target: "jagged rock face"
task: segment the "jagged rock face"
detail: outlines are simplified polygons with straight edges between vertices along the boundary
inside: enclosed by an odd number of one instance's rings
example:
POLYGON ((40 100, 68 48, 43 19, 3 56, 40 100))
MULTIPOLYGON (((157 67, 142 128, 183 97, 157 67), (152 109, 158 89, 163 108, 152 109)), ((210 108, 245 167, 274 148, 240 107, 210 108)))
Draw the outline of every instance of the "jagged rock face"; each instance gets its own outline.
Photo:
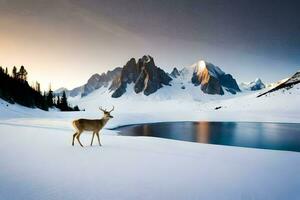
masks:
POLYGON ((199 86, 200 84, 201 89, 204 93, 211 94, 219 94, 223 95, 224 93, 223 89, 222 88, 218 79, 210 75, 207 69, 204 69, 201 73, 197 74, 197 72, 194 72, 191 80, 192 82, 195 86, 199 86))
POLYGON ((179 71, 175 66, 170 74, 173 78, 178 78, 176 77, 180 76, 180 72, 179 71))
POLYGON ((109 84, 114 78, 119 76, 121 72, 121 68, 116 68, 112 71, 108 71, 107 73, 102 73, 101 75, 97 74, 94 74, 83 87, 82 91, 81 96, 86 96, 95 90, 100 88, 103 87, 107 87, 109 84))
POLYGON ((210 94, 216 94, 223 95, 224 93, 223 87, 229 92, 233 94, 237 93, 235 92, 240 92, 240 90, 236 81, 230 74, 226 74, 218 67, 204 61, 199 61, 198 63, 193 66, 194 70, 191 81, 196 86, 201 86, 201 90, 205 93, 210 94))
POLYGON ((227 74, 225 74, 219 77, 220 79, 220 84, 226 88, 226 90, 230 92, 231 90, 231 93, 240 92, 240 89, 236 81, 232 76, 233 75, 227 74))
POLYGON ((123 95, 126 91, 127 84, 134 83, 134 91, 137 93, 143 92, 145 95, 149 95, 155 92, 164 85, 170 85, 171 78, 161 69, 156 66, 152 57, 148 56, 144 56, 136 62, 134 58, 127 62, 127 63, 123 68, 120 77, 117 77, 113 82, 110 88, 111 90, 115 90, 112 95, 112 97, 117 98, 123 95))

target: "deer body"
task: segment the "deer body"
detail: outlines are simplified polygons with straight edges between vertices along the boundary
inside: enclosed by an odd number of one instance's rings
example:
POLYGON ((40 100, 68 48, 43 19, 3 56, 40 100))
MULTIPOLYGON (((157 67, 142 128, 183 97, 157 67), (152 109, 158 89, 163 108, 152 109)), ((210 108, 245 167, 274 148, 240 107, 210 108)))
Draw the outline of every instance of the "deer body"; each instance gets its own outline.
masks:
POLYGON ((72 145, 74 146, 74 142, 75 138, 76 138, 80 145, 83 147, 82 143, 80 141, 80 136, 83 131, 92 131, 93 133, 92 137, 91 146, 92 146, 95 133, 97 137, 99 145, 101 146, 99 135, 100 130, 104 127, 110 118, 112 118, 114 117, 109 114, 114 110, 114 108, 110 111, 103 110, 104 109, 100 108, 101 111, 103 111, 104 114, 103 118, 99 119, 78 119, 73 121, 72 123, 76 131, 73 135, 72 145))

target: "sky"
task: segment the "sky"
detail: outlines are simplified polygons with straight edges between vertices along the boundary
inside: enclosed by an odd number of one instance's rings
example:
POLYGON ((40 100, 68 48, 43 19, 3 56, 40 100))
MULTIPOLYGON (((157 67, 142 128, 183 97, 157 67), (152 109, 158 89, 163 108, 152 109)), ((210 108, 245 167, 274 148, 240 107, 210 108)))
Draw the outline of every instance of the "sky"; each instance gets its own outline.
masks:
POLYGON ((51 82, 52 90, 63 86, 71 89, 85 83, 92 74, 105 72, 116 67, 121 67, 132 57, 139 58, 149 53, 154 58, 156 65, 169 72, 174 67, 181 68, 191 65, 201 59, 211 62, 236 78, 238 82, 251 81, 258 77, 267 83, 273 82, 287 77, 300 69, 300 1, 288 0, 284 1, 274 0, 186 0, 50 0, 0 0, 0 66, 8 67, 24 65, 29 73, 29 82, 37 80, 42 84, 42 88, 47 89, 51 82))

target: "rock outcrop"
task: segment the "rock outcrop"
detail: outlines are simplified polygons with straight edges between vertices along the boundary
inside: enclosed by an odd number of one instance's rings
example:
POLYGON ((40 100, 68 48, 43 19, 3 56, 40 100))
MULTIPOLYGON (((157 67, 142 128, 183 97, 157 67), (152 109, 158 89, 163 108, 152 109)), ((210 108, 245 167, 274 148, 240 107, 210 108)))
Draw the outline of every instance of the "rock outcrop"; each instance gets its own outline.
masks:
POLYGON ((142 92, 147 96, 155 92, 159 89, 165 85, 170 85, 171 77, 161 69, 155 65, 153 58, 150 56, 144 56, 137 61, 133 58, 129 60, 123 68, 119 77, 116 77, 113 81, 111 87, 110 85, 110 90, 114 90, 112 97, 117 98, 121 96, 125 93, 128 84, 133 84, 134 90, 136 94, 142 92))
POLYGON ((171 77, 176 78, 181 75, 180 74, 180 72, 179 71, 175 66, 170 74, 171 77))
POLYGON ((84 85, 83 88, 81 96, 86 96, 95 90, 100 88, 103 87, 108 87, 110 83, 111 82, 115 79, 114 78, 118 77, 121 73, 122 68, 118 67, 113 70, 106 73, 102 73, 101 75, 97 74, 95 74, 92 76, 90 78, 87 83, 87 84, 84 85))

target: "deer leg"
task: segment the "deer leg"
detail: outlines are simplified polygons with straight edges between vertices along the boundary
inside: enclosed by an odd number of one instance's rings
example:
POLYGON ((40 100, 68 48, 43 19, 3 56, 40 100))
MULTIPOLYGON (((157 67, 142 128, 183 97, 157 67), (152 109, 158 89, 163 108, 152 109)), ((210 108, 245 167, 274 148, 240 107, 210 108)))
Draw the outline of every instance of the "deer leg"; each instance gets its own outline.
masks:
POLYGON ((99 145, 102 146, 100 142, 99 133, 100 132, 96 132, 96 133, 98 140, 99 145))
POLYGON ((82 147, 83 147, 82 143, 80 141, 80 136, 82 132, 79 132, 76 136, 76 138, 81 146, 82 147))
POLYGON ((94 131, 93 133, 91 143, 90 145, 92 146, 95 133, 94 131))
POLYGON ((77 134, 77 133, 76 131, 73 135, 72 146, 74 146, 74 140, 77 134))

